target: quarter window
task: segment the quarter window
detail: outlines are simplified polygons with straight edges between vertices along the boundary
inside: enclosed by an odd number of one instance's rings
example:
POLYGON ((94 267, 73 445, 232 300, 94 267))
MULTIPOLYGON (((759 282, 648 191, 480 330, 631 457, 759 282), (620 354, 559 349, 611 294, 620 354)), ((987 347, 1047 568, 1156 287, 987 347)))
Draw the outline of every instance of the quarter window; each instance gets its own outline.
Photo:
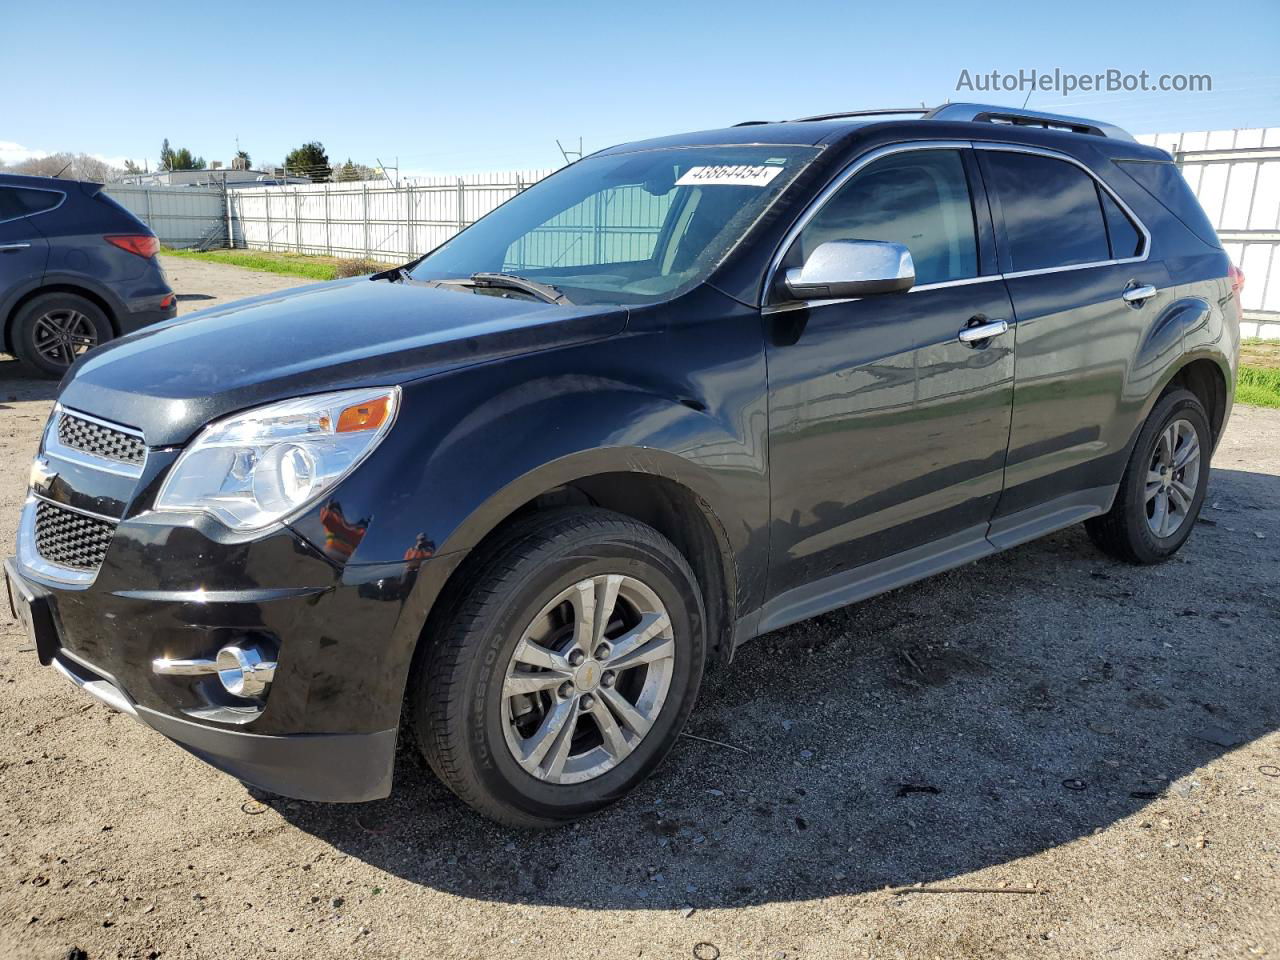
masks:
POLYGON ((788 257, 799 265, 822 243, 835 240, 869 240, 901 243, 909 249, 915 266, 917 286, 977 276, 977 247, 973 211, 964 166, 958 150, 915 150, 884 156, 853 176, 817 213, 801 232, 788 257))
POLYGON ((1097 185, 1091 176, 1069 162, 1046 157, 1008 151, 985 151, 986 161, 1002 211, 1012 271, 1016 272, 1106 261, 1111 257, 1097 185))
POLYGON ((14 187, 0 187, 0 220, 7 220, 47 211, 57 206, 64 195, 56 191, 36 190, 14 187))

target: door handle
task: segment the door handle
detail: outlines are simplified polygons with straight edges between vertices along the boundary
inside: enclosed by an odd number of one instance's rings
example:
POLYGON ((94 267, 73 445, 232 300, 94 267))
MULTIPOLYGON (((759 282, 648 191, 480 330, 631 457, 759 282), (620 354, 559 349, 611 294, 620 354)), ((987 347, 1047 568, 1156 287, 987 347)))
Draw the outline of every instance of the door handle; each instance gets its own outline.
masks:
POLYGON ((1155 286, 1147 284, 1148 285, 1131 286, 1125 289, 1122 294, 1122 298, 1125 302, 1136 306, 1140 306, 1142 302, 1155 296, 1158 292, 1155 286))
POLYGON ((1010 325, 1004 320, 994 320, 961 329, 958 334, 959 341, 968 344, 976 344, 1001 335, 1008 331, 1010 325))
POLYGON ((10 252, 14 252, 31 247, 29 243, 24 242, 20 243, 16 243, 0 244, 0 253, 10 252))

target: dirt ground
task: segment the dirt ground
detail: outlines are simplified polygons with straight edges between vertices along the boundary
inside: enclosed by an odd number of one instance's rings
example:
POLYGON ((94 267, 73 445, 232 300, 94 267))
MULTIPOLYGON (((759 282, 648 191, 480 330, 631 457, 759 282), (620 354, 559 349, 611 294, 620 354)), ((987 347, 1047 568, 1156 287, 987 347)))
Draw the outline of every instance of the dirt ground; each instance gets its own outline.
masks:
MULTIPOLYGON (((758 640, 708 680, 686 737, 654 778, 619 806, 573 828, 533 835, 499 829, 455 802, 409 749, 402 749, 392 798, 355 807, 260 799, 142 726, 80 694, 38 662, 5 610, 0 625, 0 958, 124 957, 281 958, 665 958, 1280 957, 1280 411, 1237 408, 1216 458, 1204 518, 1179 558, 1157 569, 1125 566, 1094 551, 1081 527, 758 640)), ((0 359, 0 551, 10 552, 28 466, 54 391, 0 359)), ((183 295, 240 296, 291 281, 212 264, 178 263, 169 272, 183 295)))

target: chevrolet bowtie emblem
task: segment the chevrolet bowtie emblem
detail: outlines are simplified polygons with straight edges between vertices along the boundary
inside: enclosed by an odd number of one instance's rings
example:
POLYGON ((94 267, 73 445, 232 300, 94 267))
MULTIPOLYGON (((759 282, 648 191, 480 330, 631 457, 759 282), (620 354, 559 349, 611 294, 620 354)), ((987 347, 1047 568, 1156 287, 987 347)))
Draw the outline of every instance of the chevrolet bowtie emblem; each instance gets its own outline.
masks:
POLYGON ((41 492, 47 492, 57 476, 57 472, 53 469, 44 457, 36 457, 31 466, 29 477, 29 482, 31 489, 41 492))

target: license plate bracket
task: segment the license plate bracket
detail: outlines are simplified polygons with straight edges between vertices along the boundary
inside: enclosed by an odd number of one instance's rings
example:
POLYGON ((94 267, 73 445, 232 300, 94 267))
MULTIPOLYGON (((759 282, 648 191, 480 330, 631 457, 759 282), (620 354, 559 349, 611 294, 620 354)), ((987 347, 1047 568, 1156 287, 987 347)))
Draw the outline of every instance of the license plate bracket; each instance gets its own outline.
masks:
POLYGON ((6 559, 4 563, 5 580, 10 610, 18 622, 22 625, 42 664, 49 666, 60 645, 47 593, 24 579, 16 570, 11 559, 6 559))

